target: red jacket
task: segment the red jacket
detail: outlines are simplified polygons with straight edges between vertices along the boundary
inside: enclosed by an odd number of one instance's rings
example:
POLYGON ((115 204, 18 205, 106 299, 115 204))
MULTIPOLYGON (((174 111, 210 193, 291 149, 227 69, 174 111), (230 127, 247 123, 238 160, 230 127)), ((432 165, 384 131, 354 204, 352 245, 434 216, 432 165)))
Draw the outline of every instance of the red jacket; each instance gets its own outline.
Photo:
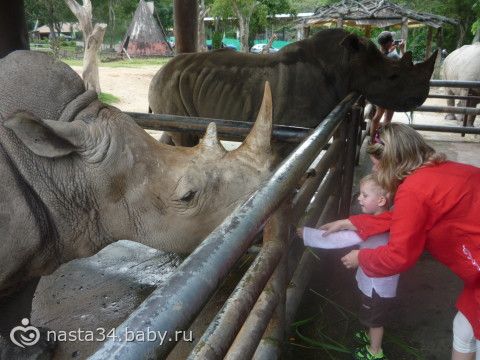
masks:
POLYGON ((358 215, 350 217, 351 222, 355 225, 360 236, 364 239, 374 234, 390 231, 390 239, 388 245, 373 249, 361 249, 359 255, 360 266, 368 276, 387 276, 404 271, 413 265, 425 249, 447 266, 464 281, 464 289, 457 301, 457 307, 467 318, 474 329, 476 338, 480 340, 480 168, 448 161, 439 165, 420 168, 407 177, 398 188, 394 201, 394 210, 377 216, 369 215, 358 215))

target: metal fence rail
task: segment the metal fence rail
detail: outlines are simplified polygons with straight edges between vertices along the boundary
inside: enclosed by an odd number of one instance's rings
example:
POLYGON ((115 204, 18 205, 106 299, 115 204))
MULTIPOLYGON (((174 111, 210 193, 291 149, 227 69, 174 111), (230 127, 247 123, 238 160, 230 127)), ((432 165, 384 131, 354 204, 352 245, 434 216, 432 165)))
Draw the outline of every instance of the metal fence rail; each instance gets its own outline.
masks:
MULTIPOLYGON (((192 117, 158 114, 151 114, 131 112, 127 112, 136 122, 139 125, 145 129, 188 133, 203 136, 206 128, 210 122, 216 122, 217 132, 219 137, 226 140, 242 140, 248 135, 254 122, 246 122, 208 118, 192 117)), ((274 124, 272 138, 274 141, 278 141, 292 143, 299 143, 311 132, 311 128, 279 125, 274 124)))
POLYGON ((465 88, 480 88, 480 82, 476 81, 469 81, 449 80, 430 80, 430 87, 444 87, 465 88))
POLYGON ((476 115, 480 115, 480 108, 476 108, 475 105, 479 102, 480 98, 479 96, 475 96, 470 93, 472 89, 480 89, 480 81, 465 81, 443 80, 430 80, 430 87, 463 88, 467 89, 467 96, 461 95, 429 95, 428 98, 443 98, 451 100, 458 99, 466 102, 466 106, 438 106, 422 105, 411 112, 410 121, 413 121, 413 112, 433 112, 455 114, 463 114, 463 131, 459 131, 458 127, 436 126, 425 124, 409 124, 419 130, 459 133, 463 136, 466 134, 478 134, 478 128, 475 128, 473 123, 476 115))
MULTIPOLYGON (((330 198, 331 185, 335 187, 336 200, 329 200, 329 209, 338 215, 341 202, 340 195, 347 192, 341 187, 352 187, 348 176, 341 177, 347 165, 338 159, 351 159, 355 157, 345 151, 355 151, 359 130, 348 132, 346 126, 352 126, 351 116, 346 116, 358 96, 350 93, 281 164, 265 185, 243 204, 236 209, 220 226, 216 228, 161 286, 154 291, 116 330, 116 339, 109 339, 90 359, 110 359, 133 360, 153 357, 164 358, 176 342, 137 342, 127 341, 127 330, 132 332, 143 331, 148 327, 152 331, 166 331, 169 336, 188 327, 241 255, 247 250, 255 236, 266 222, 269 216, 276 212, 265 228, 264 247, 247 274, 258 276, 259 280, 253 279, 248 275, 241 280, 231 298, 217 316, 192 354, 191 358, 219 358, 225 356, 232 359, 243 359, 246 352, 260 359, 267 354, 278 353, 279 347, 266 345, 262 338, 262 332, 257 331, 252 338, 252 328, 258 326, 283 340, 286 288, 286 252, 288 243, 287 232, 282 226, 282 203, 286 201, 305 172, 333 135, 341 145, 329 147, 329 151, 338 151, 326 158, 337 160, 329 172, 337 181, 328 180, 329 188, 324 187, 324 181, 316 195, 316 207, 308 213, 307 218, 313 220, 315 214, 320 214, 325 204, 320 200, 330 198), (241 297, 241 308, 236 308, 238 315, 231 310, 241 297), (223 335, 215 339, 211 334, 223 335), (243 295, 248 298, 245 302, 243 295)), ((295 211, 301 217, 302 211, 295 211)))

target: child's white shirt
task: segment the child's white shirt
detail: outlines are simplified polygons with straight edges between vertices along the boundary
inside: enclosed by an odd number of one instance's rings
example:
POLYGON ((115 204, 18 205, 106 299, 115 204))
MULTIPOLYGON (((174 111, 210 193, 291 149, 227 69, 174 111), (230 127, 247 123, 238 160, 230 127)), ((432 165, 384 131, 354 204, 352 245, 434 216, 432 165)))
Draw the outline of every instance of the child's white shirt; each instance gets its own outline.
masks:
MULTIPOLYGON (((325 231, 312 228, 304 227, 303 236, 305 246, 326 249, 336 249, 348 247, 355 245, 360 245, 360 248, 367 248, 372 249, 387 244, 389 236, 388 232, 372 236, 363 242, 355 231, 347 230, 340 231, 323 236, 325 231)), ((380 277, 376 278, 367 276, 359 266, 356 275, 356 279, 358 284, 358 288, 367 296, 372 297, 373 289, 380 297, 387 298, 395 297, 399 279, 399 274, 386 277, 380 277)))

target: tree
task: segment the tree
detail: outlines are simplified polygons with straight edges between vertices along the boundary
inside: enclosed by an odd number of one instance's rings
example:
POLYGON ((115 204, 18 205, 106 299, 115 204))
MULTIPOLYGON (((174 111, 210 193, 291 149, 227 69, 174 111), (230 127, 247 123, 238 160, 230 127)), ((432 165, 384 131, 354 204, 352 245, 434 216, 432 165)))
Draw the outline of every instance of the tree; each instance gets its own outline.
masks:
POLYGON ((288 0, 215 0, 212 7, 213 13, 225 19, 232 15, 235 16, 238 22, 240 37, 241 50, 247 52, 249 49, 249 35, 251 30, 251 22, 254 22, 255 27, 254 32, 256 33, 259 28, 263 28, 268 22, 268 15, 273 15, 279 13, 292 13, 293 11, 288 0))
POLYGON ((74 18, 68 9, 63 0, 25 0, 25 14, 30 28, 32 27, 33 23, 38 20, 40 24, 46 24, 50 30, 50 37, 55 39, 61 31, 61 26, 62 22, 67 22, 73 20, 74 18))
POLYGON ((429 1, 417 0, 410 0, 405 2, 407 6, 418 11, 423 11, 456 19, 459 23, 458 28, 444 29, 446 30, 444 35, 446 47, 452 50, 456 47, 459 47, 466 43, 470 42, 473 35, 471 31, 476 18, 479 14, 475 12, 474 6, 479 0, 433 0, 429 1))
POLYGON ((209 11, 209 7, 205 5, 205 0, 201 0, 199 1, 198 22, 198 36, 197 40, 198 44, 197 48, 199 52, 202 52, 207 51, 206 42, 205 27, 204 20, 208 11, 209 11))
POLYGON ((74 0, 65 0, 67 5, 78 20, 83 34, 84 44, 84 53, 82 77, 87 89, 95 90, 98 94, 101 92, 99 79, 98 66, 98 58, 97 53, 102 44, 106 28, 106 25, 98 24, 92 25, 92 5, 90 0, 83 0, 83 7, 74 0))
POLYGON ((473 23, 471 29, 473 35, 474 33, 474 39, 473 37, 472 43, 476 42, 480 42, 480 0, 478 0, 473 4, 472 9, 476 15, 477 20, 473 23))

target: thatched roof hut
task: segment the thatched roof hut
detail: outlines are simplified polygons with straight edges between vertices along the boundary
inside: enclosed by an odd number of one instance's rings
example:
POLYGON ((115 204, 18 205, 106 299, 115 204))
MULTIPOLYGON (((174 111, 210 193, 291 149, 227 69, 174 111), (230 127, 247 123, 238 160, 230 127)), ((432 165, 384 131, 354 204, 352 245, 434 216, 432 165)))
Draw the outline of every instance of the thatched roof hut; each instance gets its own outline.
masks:
POLYGON ((145 1, 140 0, 132 21, 126 33, 121 51, 128 54, 130 56, 146 56, 161 55, 165 56, 172 55, 173 52, 167 40, 159 19, 155 19, 154 15, 153 2, 146 3, 145 1))
POLYGON ((438 38, 436 43, 441 43, 441 28, 446 24, 457 25, 458 21, 443 16, 413 11, 405 7, 390 2, 385 0, 343 0, 337 3, 317 8, 313 15, 303 19, 299 22, 299 26, 307 35, 311 27, 326 26, 332 26, 342 27, 343 25, 364 28, 368 37, 372 28, 384 28, 389 26, 400 27, 402 33, 401 37, 406 40, 408 37, 408 28, 427 26, 429 27, 427 38, 427 56, 429 55, 432 36, 432 29, 438 29, 437 34, 438 38))

